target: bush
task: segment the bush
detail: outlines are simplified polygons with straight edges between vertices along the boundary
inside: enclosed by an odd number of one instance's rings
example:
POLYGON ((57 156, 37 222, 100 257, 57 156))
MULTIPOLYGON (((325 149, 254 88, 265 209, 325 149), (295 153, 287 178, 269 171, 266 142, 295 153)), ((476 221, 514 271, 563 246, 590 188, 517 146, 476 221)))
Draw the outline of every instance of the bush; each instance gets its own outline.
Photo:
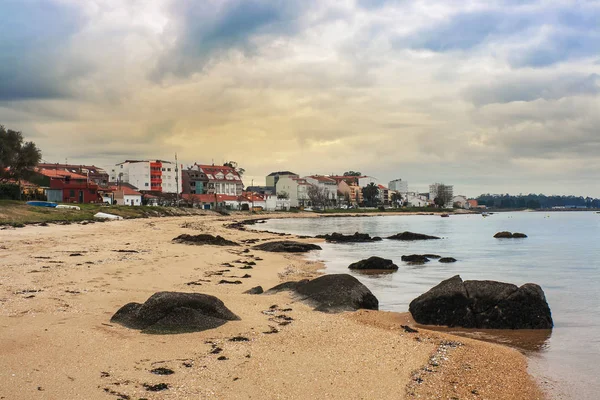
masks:
POLYGON ((0 184, 0 199, 17 200, 19 200, 20 196, 19 197, 20 191, 19 186, 16 184, 0 184))

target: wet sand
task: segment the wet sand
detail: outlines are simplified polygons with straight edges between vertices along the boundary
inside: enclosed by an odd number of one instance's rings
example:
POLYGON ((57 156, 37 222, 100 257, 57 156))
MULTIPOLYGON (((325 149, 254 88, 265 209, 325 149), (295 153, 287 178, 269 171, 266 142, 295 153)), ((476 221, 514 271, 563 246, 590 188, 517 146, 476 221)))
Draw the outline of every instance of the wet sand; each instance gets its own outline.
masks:
POLYGON ((331 315, 320 313, 282 293, 273 295, 248 295, 241 292, 259 284, 266 289, 287 280, 317 276, 322 265, 299 256, 253 250, 249 244, 238 247, 192 246, 170 242, 181 233, 208 233, 238 242, 249 239, 282 240, 275 234, 227 229, 223 225, 246 217, 207 216, 118 221, 100 224, 38 227, 0 231, 0 357, 4 363, 0 373, 0 398, 10 399, 59 398, 114 399, 203 398, 230 399, 260 398, 277 399, 332 398, 397 399, 401 398, 520 399, 544 398, 527 371, 527 362, 522 353, 507 347, 416 327, 408 314, 367 311, 331 315), (241 319, 204 332, 170 335, 148 335, 109 322, 113 313, 129 301, 143 302, 155 292, 164 290, 205 293, 219 297, 241 319), (149 371, 162 366, 175 372, 170 375, 155 375, 149 371), (400 325, 415 326, 419 333, 406 333, 400 325), (163 382, 168 389, 156 392, 147 390, 163 382), (245 265, 236 261, 256 261, 252 269, 240 269, 245 265), (217 284, 222 279, 243 281, 234 285, 217 284), (233 342, 228 339, 241 335, 249 341, 233 342), (290 324, 282 325, 282 316, 293 318, 290 324), (222 263, 230 263, 235 267, 226 269, 222 263))

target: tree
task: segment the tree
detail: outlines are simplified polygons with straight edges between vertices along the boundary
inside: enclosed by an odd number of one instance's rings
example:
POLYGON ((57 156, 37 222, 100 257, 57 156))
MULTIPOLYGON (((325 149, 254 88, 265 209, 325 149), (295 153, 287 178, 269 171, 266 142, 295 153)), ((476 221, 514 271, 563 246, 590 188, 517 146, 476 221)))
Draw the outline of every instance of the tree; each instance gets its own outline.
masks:
POLYGON ((349 177, 356 176, 354 177, 362 176, 361 172, 351 171, 346 171, 348 172, 344 172, 343 176, 351 176, 349 177))
POLYGON ((434 199, 434 203, 440 207, 443 207, 447 205, 452 204, 452 191, 451 187, 443 184, 436 184, 436 195, 434 199))
POLYGON ((325 208, 329 203, 329 199, 327 195, 327 191, 324 187, 320 187, 316 185, 310 185, 307 190, 307 194, 313 206, 321 207, 325 208))
POLYGON ((363 188, 362 189, 363 198, 365 202, 367 205, 372 207, 376 205, 377 203, 379 193, 379 189, 375 183, 371 182, 370 184, 363 188))
POLYGON ((20 181, 28 176, 30 171, 41 161, 41 152, 33 142, 23 142, 23 136, 21 132, 8 129, 0 124, 0 182, 12 180, 16 181, 20 189, 20 181))
POLYGON ((391 199, 393 206, 396 207, 401 206, 403 201, 402 197, 400 193, 395 192, 395 193, 392 194, 391 199))
POLYGON ((238 166, 238 163, 234 161, 229 161, 223 164, 223 166, 226 166, 231 168, 235 171, 241 176, 245 173, 245 169, 238 166))

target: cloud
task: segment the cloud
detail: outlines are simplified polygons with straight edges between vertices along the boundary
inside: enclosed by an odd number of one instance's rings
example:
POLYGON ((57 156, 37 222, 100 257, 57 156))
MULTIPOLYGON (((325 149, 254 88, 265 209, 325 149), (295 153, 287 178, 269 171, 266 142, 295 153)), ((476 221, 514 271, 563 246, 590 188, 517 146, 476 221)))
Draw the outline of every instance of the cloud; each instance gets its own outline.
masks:
POLYGON ((67 61, 69 42, 85 23, 85 19, 78 8, 63 3, 40 0, 5 0, 0 3, 0 15, 3 15, 2 30, 0 37, 0 101, 35 99, 63 98, 70 96, 70 81, 77 78, 82 71, 78 62, 71 58, 67 61))

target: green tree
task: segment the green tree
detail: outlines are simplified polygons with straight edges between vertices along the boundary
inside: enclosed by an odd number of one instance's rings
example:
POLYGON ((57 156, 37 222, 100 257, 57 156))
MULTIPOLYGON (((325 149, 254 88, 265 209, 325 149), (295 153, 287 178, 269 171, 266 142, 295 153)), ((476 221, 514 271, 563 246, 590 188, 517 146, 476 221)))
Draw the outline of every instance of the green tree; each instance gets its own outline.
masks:
POLYGON ((361 172, 353 171, 346 171, 348 172, 344 172, 343 176, 351 176, 349 177, 356 176, 354 177, 362 176, 361 172))
POLYGON ((31 170, 41 161, 41 152, 33 142, 24 142, 23 136, 20 131, 7 130, 4 126, 0 125, 0 182, 12 180, 16 181, 20 188, 21 180, 28 177, 31 170))
POLYGON ((240 167, 239 166, 237 162, 233 161, 229 161, 223 164, 223 166, 226 166, 232 168, 241 176, 245 173, 245 169, 240 167))
POLYGON ((364 201, 367 205, 372 207, 376 205, 377 203, 379 193, 379 189, 375 183, 371 182, 370 184, 363 188, 362 187, 362 192, 364 201))
POLYGON ((403 201, 402 197, 400 193, 395 192, 395 193, 392 194, 391 199, 393 206, 396 207, 401 206, 401 205, 403 201))

